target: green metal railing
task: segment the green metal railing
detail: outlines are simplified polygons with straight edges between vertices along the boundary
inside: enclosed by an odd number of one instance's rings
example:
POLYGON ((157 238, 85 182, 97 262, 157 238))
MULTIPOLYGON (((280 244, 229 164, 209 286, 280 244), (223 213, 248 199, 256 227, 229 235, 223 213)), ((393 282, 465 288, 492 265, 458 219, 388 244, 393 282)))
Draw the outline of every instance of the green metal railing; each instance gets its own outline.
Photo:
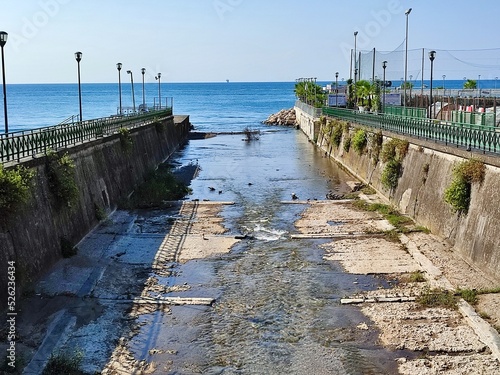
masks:
POLYGON ((172 108, 161 109, 163 110, 152 111, 142 114, 138 114, 123 116, 116 116, 90 120, 71 124, 65 124, 54 126, 35 129, 28 131, 18 132, 0 135, 0 161, 3 163, 10 161, 20 161, 20 159, 27 157, 33 157, 37 154, 46 152, 51 149, 55 150, 69 147, 96 139, 111 135, 118 132, 122 128, 133 128, 143 126, 158 121, 164 120, 172 115, 172 108))
POLYGON ((500 154, 500 130, 492 126, 485 126, 423 118, 401 116, 388 114, 376 114, 346 109, 327 107, 323 107, 323 113, 324 115, 358 123, 359 124, 423 139, 436 141, 446 144, 450 144, 460 147, 494 153, 500 154))
POLYGON ((425 118, 427 117, 427 110, 424 108, 411 107, 391 106, 387 105, 384 109, 384 113, 386 114, 404 116, 412 117, 425 118))

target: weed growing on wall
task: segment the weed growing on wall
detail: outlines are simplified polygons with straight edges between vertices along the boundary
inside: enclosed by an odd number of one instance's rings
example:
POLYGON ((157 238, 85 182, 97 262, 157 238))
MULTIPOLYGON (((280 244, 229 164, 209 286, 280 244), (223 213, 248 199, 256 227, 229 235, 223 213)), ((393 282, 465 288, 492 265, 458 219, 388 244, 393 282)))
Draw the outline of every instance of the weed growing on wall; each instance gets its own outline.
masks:
POLYGON ((34 172, 23 167, 19 166, 14 169, 6 169, 0 164, 0 210, 8 214, 14 212, 29 200, 31 196, 30 190, 32 182, 34 176, 34 172))
POLYGON ((47 155, 47 174, 49 182, 49 188, 58 201, 62 203, 65 203, 69 206, 77 200, 79 192, 75 176, 75 165, 73 160, 69 157, 67 153, 61 156, 59 156, 55 151, 49 151, 47 155))
POLYGON ((486 167, 482 161, 475 159, 471 159, 458 164, 453 169, 453 179, 449 187, 444 191, 444 198, 445 202, 451 205, 453 212, 457 212, 460 214, 467 214, 469 208, 471 196, 472 183, 482 183, 485 173, 486 167))
POLYGON ((371 158, 372 158, 374 164, 377 164, 380 158, 380 153, 382 149, 383 140, 383 136, 381 131, 376 132, 378 133, 373 133, 370 139, 371 158))
POLYGON ((81 352, 77 352, 73 354, 63 352, 59 352, 61 353, 52 354, 49 359, 41 375, 65 374, 66 375, 80 375, 84 373, 80 369, 81 363, 83 358, 83 354, 81 352))
POLYGON ((131 151, 133 146, 133 141, 128 128, 121 128, 119 132, 120 134, 120 142, 123 149, 127 153, 131 151))
POLYGON ((353 148, 358 154, 358 155, 362 155, 366 147, 367 143, 367 137, 366 132, 362 129, 358 129, 353 136, 351 141, 351 145, 353 148))
POLYGON ((333 126, 331 132, 331 137, 330 139, 332 144, 337 148, 340 146, 342 140, 343 130, 343 122, 338 120, 334 120, 330 122, 334 125, 333 126))
POLYGON ((391 139, 383 145, 380 157, 382 161, 386 164, 381 177, 381 182, 384 187, 388 189, 394 189, 397 187, 402 167, 402 162, 407 154, 409 146, 408 141, 395 138, 391 139))

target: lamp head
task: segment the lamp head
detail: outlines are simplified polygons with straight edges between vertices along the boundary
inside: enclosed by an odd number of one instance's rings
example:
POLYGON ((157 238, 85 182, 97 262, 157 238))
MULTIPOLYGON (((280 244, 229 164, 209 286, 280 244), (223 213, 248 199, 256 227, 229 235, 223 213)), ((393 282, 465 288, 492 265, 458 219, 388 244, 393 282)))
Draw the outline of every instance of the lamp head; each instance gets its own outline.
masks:
POLYGON ((4 31, 0 31, 0 47, 4 47, 7 41, 8 37, 8 33, 4 31))
POLYGON ((339 74, 337 71, 335 74, 336 79, 337 77, 338 79, 339 74))
POLYGON ((132 71, 131 70, 127 70, 127 74, 132 74, 132 71))
POLYGON ((386 69, 387 65, 387 61, 383 61, 382 65, 383 69, 386 69))
POLYGON ((354 34, 354 36, 357 36, 358 35, 358 31, 355 31, 354 34))
POLYGON ((77 62, 80 62, 82 58, 82 52, 75 52, 75 58, 77 62))
POLYGON ((146 70, 147 69, 143 68, 141 70, 143 76, 145 74, 146 70))
POLYGON ((117 63, 116 66, 119 72, 120 70, 121 72, 122 67, 122 63, 117 63))
POLYGON ((435 59, 436 51, 433 50, 429 52, 429 59, 432 61, 435 59))
POLYGON ((407 16, 411 13, 412 9, 413 8, 409 8, 409 9, 405 11, 405 15, 407 15, 407 16))

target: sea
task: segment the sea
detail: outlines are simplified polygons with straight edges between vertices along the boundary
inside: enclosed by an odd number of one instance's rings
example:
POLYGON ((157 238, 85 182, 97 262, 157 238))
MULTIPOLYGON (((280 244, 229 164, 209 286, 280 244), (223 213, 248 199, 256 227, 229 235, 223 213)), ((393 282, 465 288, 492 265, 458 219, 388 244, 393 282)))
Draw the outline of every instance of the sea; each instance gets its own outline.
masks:
MULTIPOLYGON (((200 131, 230 132, 239 131, 246 127, 258 129, 269 115, 280 110, 293 107, 295 100, 294 87, 296 82, 226 82, 204 83, 174 83, 162 82, 161 87, 162 103, 167 98, 173 98, 174 114, 190 115, 191 122, 200 131)), ((72 116, 76 119, 79 112, 78 84, 7 84, 7 100, 9 132, 23 131, 59 124, 72 116)), ((117 114, 119 105, 119 91, 117 83, 83 83, 82 87, 82 119, 87 120, 111 116, 117 114)), ((158 83, 145 83, 145 101, 149 107, 158 101, 158 83)), ((122 82, 122 107, 129 107, 133 106, 131 84, 122 82)), ((444 86, 448 89, 459 89, 463 87, 464 80, 437 80, 433 83, 436 88, 444 86)), ((143 101, 142 85, 135 84, 135 99, 137 107, 143 101)), ((482 89, 496 88, 497 80, 483 80, 478 83, 482 89)), ((4 119, 3 100, 0 100, 0 133, 5 128, 4 119)), ((399 87, 401 81, 392 81, 393 87, 399 87)), ((323 87, 333 82, 316 82, 323 87)), ((418 81, 413 83, 416 90, 422 83, 418 81)), ((424 81, 424 85, 429 85, 429 81, 424 81)))

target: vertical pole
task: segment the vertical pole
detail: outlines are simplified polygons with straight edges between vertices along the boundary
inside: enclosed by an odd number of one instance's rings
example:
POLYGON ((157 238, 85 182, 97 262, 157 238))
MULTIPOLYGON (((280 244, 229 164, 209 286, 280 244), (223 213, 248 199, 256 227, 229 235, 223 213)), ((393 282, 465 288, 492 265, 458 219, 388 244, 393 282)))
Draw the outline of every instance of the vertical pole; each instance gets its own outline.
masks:
POLYGON ((376 50, 374 46, 373 50, 373 54, 372 69, 372 81, 374 84, 375 80, 375 72, 376 56, 376 50))
POLYGON ((352 80, 353 64, 353 49, 351 49, 350 52, 350 79, 352 80))
POLYGON ((425 50, 426 49, 422 48, 422 56, 421 75, 421 107, 423 107, 425 108, 423 104, 423 96, 424 80, 424 76, 425 58, 425 50))
POLYGON ((82 100, 81 87, 80 68, 80 61, 77 62, 78 68, 78 78, 79 96, 79 119, 81 123, 82 121, 82 100))
POLYGON ((4 47, 2 44, 1 48, 2 68, 3 89, 3 95, 4 109, 5 129, 5 134, 8 134, 8 124, 7 103, 6 85, 5 70, 4 49, 4 47))

